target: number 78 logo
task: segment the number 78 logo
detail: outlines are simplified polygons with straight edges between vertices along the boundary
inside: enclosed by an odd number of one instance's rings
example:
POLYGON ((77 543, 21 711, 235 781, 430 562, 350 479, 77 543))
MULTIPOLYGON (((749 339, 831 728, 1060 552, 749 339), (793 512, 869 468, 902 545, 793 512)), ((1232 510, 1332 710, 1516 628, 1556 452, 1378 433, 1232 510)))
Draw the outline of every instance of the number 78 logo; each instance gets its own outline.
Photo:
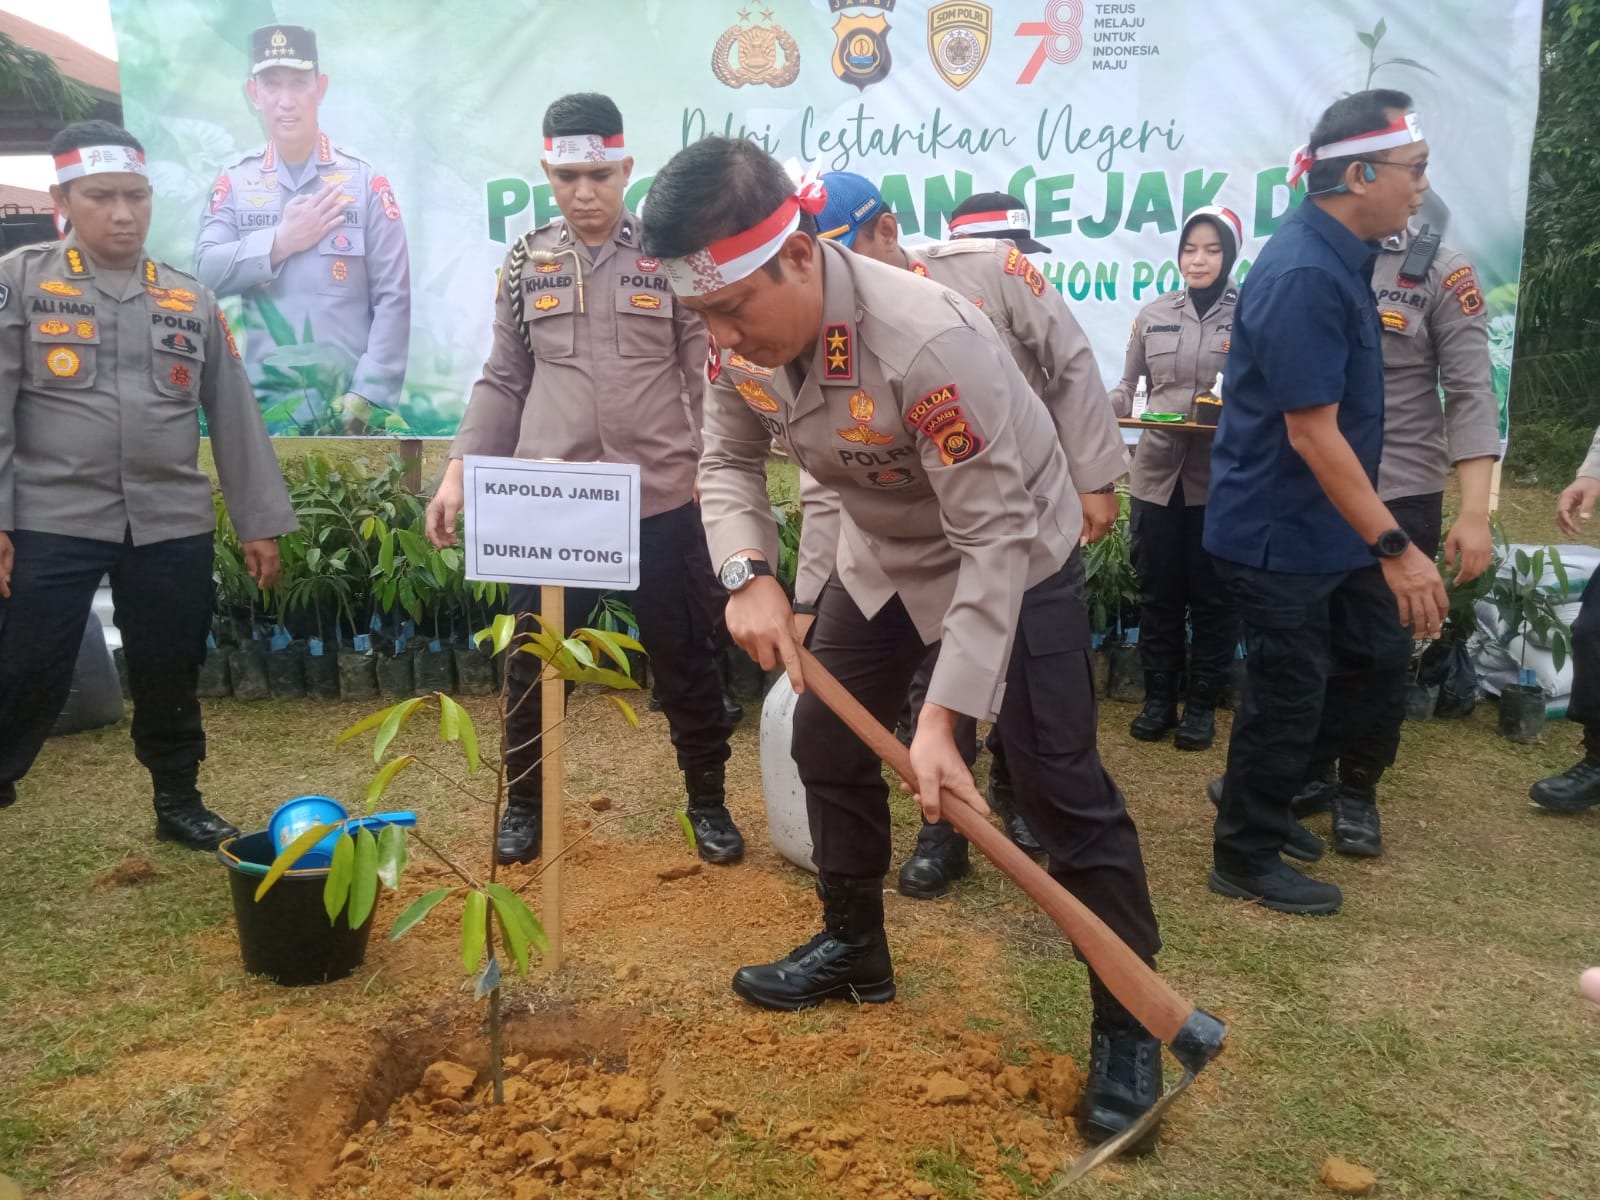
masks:
POLYGON ((1016 37, 1038 37, 1038 44, 1017 80, 1018 84, 1031 84, 1047 58, 1050 62, 1061 65, 1073 62, 1082 50, 1081 24, 1084 16, 1082 0, 1047 0, 1043 21, 1024 22, 1017 27, 1016 37))

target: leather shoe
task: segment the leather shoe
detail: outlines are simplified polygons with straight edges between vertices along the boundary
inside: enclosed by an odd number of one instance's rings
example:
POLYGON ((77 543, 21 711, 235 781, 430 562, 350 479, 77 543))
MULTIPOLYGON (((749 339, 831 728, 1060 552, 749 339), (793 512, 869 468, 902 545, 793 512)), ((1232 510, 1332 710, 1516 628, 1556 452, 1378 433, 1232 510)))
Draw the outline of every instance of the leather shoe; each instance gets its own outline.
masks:
POLYGON ((509 804, 502 815, 496 846, 497 861, 503 865, 526 863, 539 859, 542 849, 542 811, 537 801, 531 805, 513 802, 509 804))
POLYGON ((687 816, 695 836, 697 854, 703 861, 715 865, 727 865, 739 862, 745 853, 745 840, 727 810, 725 796, 725 762, 715 762, 685 769, 684 776, 687 799, 687 816))
POLYGON ((0 809, 9 807, 15 803, 17 798, 15 783, 11 781, 0 783, 0 809))
POLYGON ((967 875, 971 869, 968 841, 946 821, 922 824, 915 847, 898 874, 897 889, 901 894, 914 899, 934 899, 946 894, 957 880, 967 875))
POLYGON ((157 793, 154 803, 157 817, 155 836, 160 841, 176 843, 192 850, 205 851, 213 850, 224 841, 238 835, 238 830, 230 823, 204 806, 200 793, 194 791, 187 794, 157 793))
POLYGON ((1014 796, 1003 754, 997 744, 992 750, 992 760, 989 778, 986 788, 986 798, 990 807, 1000 818, 1005 832, 1012 842, 1029 855, 1036 856, 1044 853, 1043 848, 1022 817, 1016 812, 1013 801, 1014 796))
POLYGON ((724 804, 710 805, 691 805, 686 813, 695 836, 697 854, 703 861, 715 865, 731 865, 741 861, 745 852, 744 839, 724 804))
POLYGON ((1291 809, 1294 816, 1300 819, 1330 811, 1334 797, 1339 792, 1340 784, 1336 767, 1330 764, 1325 770, 1309 779, 1295 795, 1291 802, 1291 809))
MULTIPOLYGON (((1153 1107, 1161 1095, 1160 1041, 1137 1024, 1128 1027, 1114 1026, 1096 1018, 1091 1027, 1091 1051, 1089 1071, 1074 1119, 1080 1136, 1087 1142, 1095 1145, 1122 1133, 1153 1107)), ((1144 1153, 1153 1147, 1159 1133, 1159 1122, 1128 1148, 1133 1153, 1144 1153)))
POLYGON ((1600 804, 1600 760, 1586 758, 1564 772, 1538 781, 1530 789, 1529 794, 1532 805, 1552 812, 1569 814, 1587 811, 1600 804))
POLYGON ((776 962, 739 968, 731 982, 734 992, 761 1008, 777 1011, 797 1011, 819 1005, 829 998, 874 1003, 888 1002, 895 997, 893 970, 883 923, 882 879, 821 876, 816 889, 824 907, 824 930, 776 962))
POLYGON ((1236 872, 1214 867, 1207 880, 1211 892, 1231 898, 1253 901, 1270 910, 1299 915, 1330 915, 1339 911, 1342 904, 1342 893, 1336 885, 1313 879, 1274 856, 1255 868, 1236 872))
MULTIPOLYGON (((1291 820, 1289 835, 1280 853, 1296 860, 1309 863, 1319 861, 1326 853, 1326 842, 1298 820, 1291 820)), ((1207 784, 1207 795, 1213 805, 1220 809, 1224 779, 1218 776, 1207 784)))
POLYGON ((1339 854, 1352 857, 1379 857, 1383 852, 1381 825, 1374 792, 1344 786, 1332 799, 1332 819, 1333 849, 1339 854))

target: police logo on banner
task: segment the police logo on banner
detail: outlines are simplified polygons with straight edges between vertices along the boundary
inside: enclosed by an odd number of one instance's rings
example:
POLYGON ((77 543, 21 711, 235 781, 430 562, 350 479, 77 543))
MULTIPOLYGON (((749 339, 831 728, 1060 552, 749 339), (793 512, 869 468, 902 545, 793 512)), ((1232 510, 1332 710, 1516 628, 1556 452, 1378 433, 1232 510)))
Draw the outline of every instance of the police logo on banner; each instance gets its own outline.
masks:
POLYGON ((975 79, 986 61, 991 42, 992 28, 992 10, 986 5, 953 0, 930 7, 928 15, 928 42, 930 55, 937 70, 951 87, 960 90, 975 79))
POLYGON ((775 88, 787 87, 796 80, 800 65, 800 49, 793 36, 771 19, 771 11, 763 12, 767 24, 743 24, 752 17, 749 11, 740 11, 739 21, 724 31, 713 48, 711 63, 713 73, 719 82, 730 88, 763 84, 775 88))
POLYGON ((890 27, 883 13, 893 12, 895 0, 829 0, 829 11, 840 14, 833 28, 837 37, 831 64, 836 76, 862 90, 886 77, 892 65, 887 39, 890 27), (870 13, 840 11, 852 8, 867 8, 881 11, 870 13))

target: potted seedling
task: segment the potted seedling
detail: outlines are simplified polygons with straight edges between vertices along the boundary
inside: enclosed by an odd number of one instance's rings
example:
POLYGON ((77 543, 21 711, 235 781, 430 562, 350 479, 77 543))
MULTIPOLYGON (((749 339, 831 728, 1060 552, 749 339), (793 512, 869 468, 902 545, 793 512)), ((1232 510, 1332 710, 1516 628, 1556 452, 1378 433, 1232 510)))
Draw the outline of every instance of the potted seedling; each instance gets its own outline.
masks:
MULTIPOLYGON (((499 881, 494 842, 509 788, 519 780, 507 777, 507 686, 502 686, 496 713, 501 751, 485 762, 476 728, 466 709, 442 692, 412 698, 363 718, 337 736, 339 743, 374 732, 373 757, 379 768, 366 789, 365 803, 370 814, 402 772, 414 767, 426 770, 452 788, 491 809, 484 831, 483 856, 487 870, 459 860, 433 843, 421 829, 387 825, 376 837, 365 827, 338 839, 325 885, 324 902, 331 921, 343 915, 351 928, 358 928, 372 913, 380 885, 396 888, 408 862, 407 842, 412 839, 441 862, 457 882, 430 891, 415 900, 392 925, 390 940, 401 938, 443 904, 459 902, 460 954, 464 968, 476 976, 475 997, 488 1000, 489 1051, 495 1103, 504 1101, 500 994, 503 958, 526 976, 534 955, 549 952, 542 925, 522 895, 538 877, 537 873, 514 890, 499 881), (457 746, 465 762, 465 779, 426 757, 409 753, 386 756, 409 720, 425 710, 438 710, 440 743, 457 746), (493 776, 492 788, 479 784, 485 766, 493 776)), ((628 691, 638 686, 626 673, 627 650, 640 648, 632 638, 602 630, 580 629, 567 638, 531 613, 528 617, 539 628, 518 633, 513 616, 503 613, 473 639, 500 653, 532 654, 544 664, 540 676, 628 691)), ((258 900, 328 833, 344 829, 350 822, 312 825, 276 857, 255 893, 258 900)), ((595 704, 612 703, 635 729, 638 719, 628 702, 611 690, 569 708, 562 721, 569 722, 595 704)), ((526 694, 537 701, 541 688, 537 685, 526 694)))
POLYGON ((1530 640, 1549 648, 1552 665, 1560 672, 1571 650, 1570 631, 1557 612, 1557 605, 1568 596, 1568 577, 1558 550, 1551 545, 1529 553, 1518 548, 1511 554, 1511 570, 1499 573, 1487 590, 1486 599, 1493 604, 1501 619, 1504 639, 1521 638, 1518 681, 1501 689, 1499 731, 1511 741, 1527 743, 1536 740, 1545 723, 1545 695, 1535 672, 1527 668, 1527 651, 1530 640), (1547 563, 1560 592, 1554 594, 1542 583, 1547 563))
POLYGON ((1092 632, 1101 638, 1096 668, 1097 683, 1103 678, 1103 693, 1109 698, 1137 703, 1143 699, 1143 687, 1137 643, 1138 578, 1131 561, 1131 541, 1129 529, 1129 500, 1126 493, 1119 494, 1120 513, 1110 531, 1084 549, 1085 594, 1092 632))

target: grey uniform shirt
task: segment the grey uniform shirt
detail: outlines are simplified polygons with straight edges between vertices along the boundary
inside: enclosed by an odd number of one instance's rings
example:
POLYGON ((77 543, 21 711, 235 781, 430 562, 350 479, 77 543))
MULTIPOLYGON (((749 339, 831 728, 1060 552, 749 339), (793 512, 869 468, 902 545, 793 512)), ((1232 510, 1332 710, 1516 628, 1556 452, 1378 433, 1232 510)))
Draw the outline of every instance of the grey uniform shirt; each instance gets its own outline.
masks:
POLYGON ((1586 457, 1576 473, 1578 477, 1590 478, 1600 480, 1600 428, 1596 433, 1586 457))
POLYGON ((316 152, 298 167, 280 161, 271 143, 229 165, 215 181, 196 249, 196 275, 220 296, 241 295, 248 329, 244 350, 251 380, 260 387, 279 347, 268 322, 268 305, 283 318, 282 330, 301 343, 308 323, 314 342, 341 347, 354 363, 348 389, 381 406, 395 405, 406 371, 409 344, 411 296, 407 242, 400 211, 388 180, 363 159, 332 144, 325 133, 319 133, 316 152), (343 209, 344 224, 312 246, 272 266, 270 254, 284 205, 297 196, 314 195, 330 184, 350 199, 343 209))
POLYGON ((777 440, 817 484, 838 494, 841 510, 837 568, 842 585, 869 618, 898 594, 925 643, 943 642, 927 699, 982 719, 998 712, 1023 593, 1061 568, 1078 542, 1083 515, 1050 414, 1029 387, 992 325, 970 302, 946 288, 821 241, 824 283, 822 328, 802 382, 794 383, 795 365, 770 371, 727 351, 716 354, 706 392, 700 483, 702 512, 714 565, 745 548, 757 548, 776 561, 776 533, 766 489, 765 461, 777 440))
MULTIPOLYGON (((968 299, 988 317, 1033 391, 1043 400, 1055 426, 1076 491, 1085 494, 1109 485, 1129 471, 1128 455, 1090 345, 1060 293, 1050 285, 1022 252, 1005 240, 970 238, 903 249, 911 272, 949 287, 968 299)), ((800 491, 804 510, 795 599, 813 604, 833 567, 837 542, 837 501, 809 478, 802 478, 800 491)))
POLYGON ((677 302, 659 262, 639 252, 637 218, 624 213, 610 238, 595 250, 576 241, 565 222, 555 222, 519 239, 508 255, 497 290, 492 348, 450 451, 452 459, 474 454, 638 464, 641 468, 641 516, 649 517, 691 502, 698 456, 699 411, 707 359, 707 337, 701 320, 677 302), (556 262, 535 262, 528 253, 534 250, 557 253, 556 262), (579 311, 580 270, 584 311, 579 311))
POLYGON ((190 276, 147 258, 114 284, 100 277, 71 236, 62 243, 26 246, 0 259, 0 531, 26 530, 121 543, 130 534, 136 546, 209 532, 215 526, 211 480, 198 468, 199 412, 205 413, 223 494, 240 537, 248 541, 282 534, 298 527, 278 465, 243 367, 212 293, 190 276))
MULTIPOLYGON (((1158 297, 1141 309, 1131 331, 1122 379, 1110 393, 1117 416, 1129 417, 1139 376, 1148 378, 1148 412, 1178 412, 1194 418, 1194 397, 1214 384, 1227 359, 1238 292, 1228 286, 1202 319, 1186 289, 1158 297)), ((1210 482, 1211 434, 1165 431, 1154 425, 1141 431, 1130 476, 1130 496, 1162 506, 1169 504, 1180 480, 1185 506, 1205 506, 1210 482)))
POLYGON ((1459 252, 1441 245, 1424 279, 1412 286, 1398 275, 1413 236, 1408 232, 1395 249, 1384 249, 1372 273, 1372 288, 1383 329, 1385 424, 1377 487, 1383 500, 1442 492, 1451 466, 1463 460, 1500 456, 1498 401, 1493 390, 1484 297, 1471 265, 1459 252))

